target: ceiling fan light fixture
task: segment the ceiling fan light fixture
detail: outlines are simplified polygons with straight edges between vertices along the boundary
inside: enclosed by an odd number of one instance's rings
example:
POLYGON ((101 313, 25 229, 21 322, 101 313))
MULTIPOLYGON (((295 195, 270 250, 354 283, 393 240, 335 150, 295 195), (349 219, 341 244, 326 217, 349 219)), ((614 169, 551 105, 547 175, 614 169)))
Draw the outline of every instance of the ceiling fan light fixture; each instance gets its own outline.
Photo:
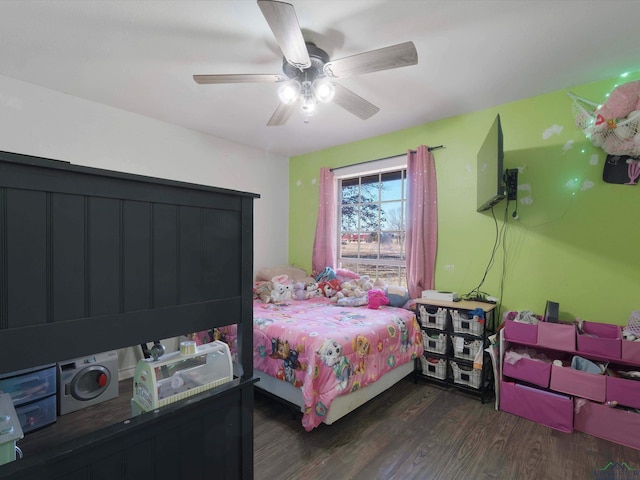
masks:
POLYGON ((313 86, 313 92, 315 97, 319 102, 326 103, 330 102, 333 98, 335 94, 335 88, 333 84, 329 81, 325 79, 319 79, 314 81, 313 86))
POLYGON ((283 84, 278 91, 278 95, 283 104, 289 105, 292 104, 297 100, 301 90, 301 86, 299 82, 293 80, 283 84))
POLYGON ((311 96, 305 96, 302 103, 302 107, 301 107, 305 115, 311 115, 316 112, 315 111, 316 103, 315 99, 311 96))

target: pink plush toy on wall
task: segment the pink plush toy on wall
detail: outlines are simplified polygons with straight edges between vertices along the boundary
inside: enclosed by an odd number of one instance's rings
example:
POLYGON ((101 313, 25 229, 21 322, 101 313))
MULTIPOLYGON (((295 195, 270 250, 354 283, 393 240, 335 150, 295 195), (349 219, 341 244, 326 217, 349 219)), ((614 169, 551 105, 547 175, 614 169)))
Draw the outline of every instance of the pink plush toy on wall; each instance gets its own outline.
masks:
POLYGON ((586 128, 585 132, 592 143, 596 146, 600 147, 607 153, 611 155, 628 155, 634 157, 640 155, 640 81, 634 81, 619 86, 614 89, 605 103, 594 111, 594 123, 586 128))
POLYGON ((606 101, 600 108, 596 110, 596 124, 615 121, 628 117, 630 113, 640 110, 640 80, 620 85, 613 90, 606 101))
POLYGON ((381 306, 389 304, 389 300, 383 290, 377 289, 372 289, 367 291, 368 301, 368 308, 373 309, 377 309, 381 306))

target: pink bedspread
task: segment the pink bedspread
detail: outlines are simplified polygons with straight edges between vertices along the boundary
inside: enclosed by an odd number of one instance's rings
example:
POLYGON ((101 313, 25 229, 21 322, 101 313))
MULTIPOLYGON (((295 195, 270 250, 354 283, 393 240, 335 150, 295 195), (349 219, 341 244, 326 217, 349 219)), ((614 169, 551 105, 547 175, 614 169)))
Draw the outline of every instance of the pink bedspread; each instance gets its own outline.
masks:
POLYGON ((254 368, 302 388, 304 407, 302 424, 306 430, 310 431, 321 423, 326 415, 333 399, 339 395, 355 391, 375 381, 395 367, 413 360, 422 353, 422 338, 419 326, 413 313, 408 310, 386 306, 376 310, 363 307, 338 307, 325 297, 309 300, 291 301, 284 305, 265 304, 258 300, 254 300, 254 368))

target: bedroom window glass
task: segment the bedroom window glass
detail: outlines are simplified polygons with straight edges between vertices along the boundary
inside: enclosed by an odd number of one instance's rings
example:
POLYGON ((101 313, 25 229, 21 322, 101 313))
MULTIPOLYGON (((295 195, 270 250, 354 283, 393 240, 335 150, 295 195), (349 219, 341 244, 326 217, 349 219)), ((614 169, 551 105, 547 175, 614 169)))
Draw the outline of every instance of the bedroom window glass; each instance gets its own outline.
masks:
POLYGON ((396 170, 343 178, 338 180, 339 200, 339 213, 338 218, 340 239, 338 253, 339 266, 353 271, 361 275, 369 275, 372 280, 380 279, 387 284, 406 285, 405 227, 406 209, 406 168, 396 170))

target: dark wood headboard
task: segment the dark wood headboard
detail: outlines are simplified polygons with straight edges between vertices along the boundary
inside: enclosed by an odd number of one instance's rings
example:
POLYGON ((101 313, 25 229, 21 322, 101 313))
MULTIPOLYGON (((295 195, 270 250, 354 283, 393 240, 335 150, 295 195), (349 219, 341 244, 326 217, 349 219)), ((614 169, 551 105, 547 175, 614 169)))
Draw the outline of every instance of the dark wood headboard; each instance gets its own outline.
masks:
POLYGON ((58 161, 0 151, 0 373, 31 367, 139 344, 232 323, 239 324, 239 348, 245 376, 253 375, 250 348, 242 349, 242 336, 251 340, 251 294, 253 259, 253 204, 256 194, 84 167, 58 161))

